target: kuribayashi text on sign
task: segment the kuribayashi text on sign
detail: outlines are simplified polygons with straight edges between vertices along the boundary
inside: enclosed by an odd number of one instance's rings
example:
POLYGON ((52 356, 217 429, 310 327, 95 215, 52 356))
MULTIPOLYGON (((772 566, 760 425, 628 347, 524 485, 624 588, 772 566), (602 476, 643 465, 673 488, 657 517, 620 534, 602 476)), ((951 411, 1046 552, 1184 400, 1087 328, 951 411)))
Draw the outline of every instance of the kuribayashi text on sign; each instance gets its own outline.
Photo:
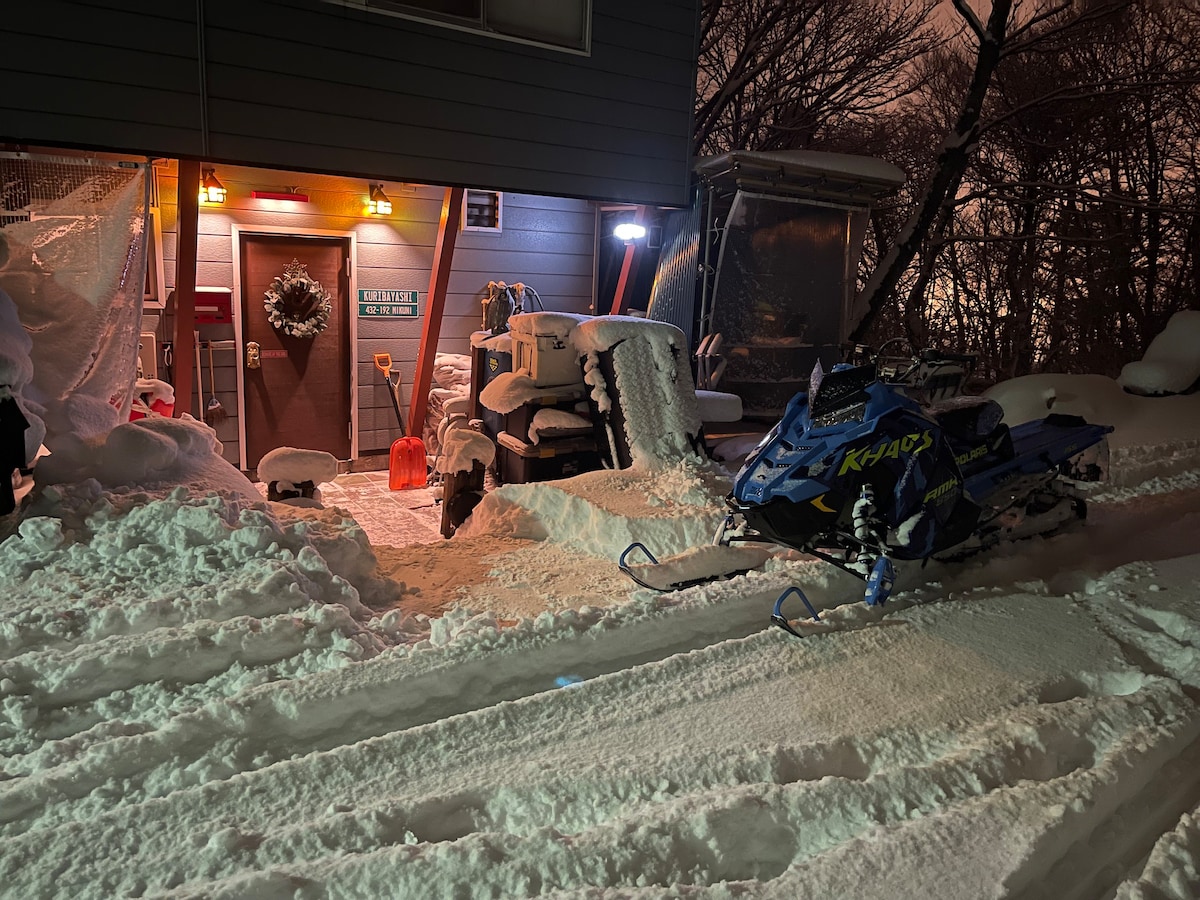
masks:
POLYGON ((359 317, 415 317, 419 315, 418 292, 401 290, 369 290, 359 289, 358 294, 359 317))

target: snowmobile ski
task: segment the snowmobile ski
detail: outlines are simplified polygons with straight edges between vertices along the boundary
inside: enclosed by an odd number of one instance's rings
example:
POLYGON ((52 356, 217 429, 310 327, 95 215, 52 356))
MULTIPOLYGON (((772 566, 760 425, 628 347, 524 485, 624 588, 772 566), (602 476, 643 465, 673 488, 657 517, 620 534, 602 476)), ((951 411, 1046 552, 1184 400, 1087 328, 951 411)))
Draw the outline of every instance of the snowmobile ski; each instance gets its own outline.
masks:
POLYGON ((750 547, 738 547, 716 542, 693 548, 660 561, 641 542, 633 542, 621 554, 618 562, 620 570, 640 586, 662 593, 675 591, 702 584, 726 580, 746 574, 762 565, 771 554, 769 550, 750 547), (629 561, 635 551, 644 556, 648 563, 634 564, 629 561))

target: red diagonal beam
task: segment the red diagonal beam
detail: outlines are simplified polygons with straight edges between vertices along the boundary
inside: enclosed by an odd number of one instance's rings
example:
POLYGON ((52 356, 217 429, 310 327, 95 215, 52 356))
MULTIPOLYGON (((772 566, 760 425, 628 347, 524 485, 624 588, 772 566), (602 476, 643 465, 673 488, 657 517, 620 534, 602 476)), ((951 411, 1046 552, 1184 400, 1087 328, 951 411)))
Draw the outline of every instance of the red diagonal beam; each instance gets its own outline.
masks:
MULTIPOLYGON (((645 249, 645 240, 634 240, 626 244, 622 265, 611 309, 611 315, 623 315, 627 313, 636 277, 636 273, 645 249)), ((649 217, 649 207, 639 205, 636 209, 634 223, 644 226, 649 217)))
POLYGON ((417 362, 409 408, 408 434, 417 437, 422 435, 437 348, 445 305, 447 289, 461 216, 463 188, 447 188, 444 196, 427 297, 424 326, 417 362))

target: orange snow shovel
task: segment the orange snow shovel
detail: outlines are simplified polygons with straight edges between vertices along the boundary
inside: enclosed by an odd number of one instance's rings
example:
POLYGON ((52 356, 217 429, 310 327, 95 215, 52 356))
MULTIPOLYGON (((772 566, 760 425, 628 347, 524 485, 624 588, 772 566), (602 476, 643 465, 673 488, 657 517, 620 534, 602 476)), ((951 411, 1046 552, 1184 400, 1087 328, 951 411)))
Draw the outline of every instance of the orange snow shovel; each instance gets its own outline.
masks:
POLYGON ((393 383, 391 371, 392 361, 389 353, 374 353, 374 364, 381 372, 388 387, 401 435, 391 446, 389 456, 389 490, 396 490, 425 486, 428 478, 426 452, 423 442, 419 437, 407 436, 399 404, 400 384, 400 373, 396 372, 396 378, 393 383))

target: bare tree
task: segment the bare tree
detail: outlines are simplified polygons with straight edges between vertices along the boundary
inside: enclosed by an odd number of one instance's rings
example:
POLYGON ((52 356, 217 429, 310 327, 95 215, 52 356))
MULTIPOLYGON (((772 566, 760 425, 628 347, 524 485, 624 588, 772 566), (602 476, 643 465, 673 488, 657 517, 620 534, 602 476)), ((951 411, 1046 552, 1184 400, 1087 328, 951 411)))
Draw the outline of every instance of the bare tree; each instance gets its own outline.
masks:
POLYGON ((1197 303, 1195 266, 1197 87, 1200 71, 1189 48, 1200 24, 1196 0, 1166 5, 1140 0, 1081 29, 1059 30, 1059 40, 1040 44, 1041 52, 1006 59, 997 70, 981 124, 979 147, 957 196, 942 206, 938 225, 952 212, 948 228, 932 227, 918 255, 917 274, 906 272, 906 321, 933 339, 951 340, 980 352, 997 378, 1043 370, 1116 373, 1124 362, 1136 357, 1174 311, 1197 303), (928 292, 920 277, 931 270, 936 289, 928 292))
POLYGON ((920 85, 920 71, 910 64, 938 41, 930 20, 936 0, 707 0, 703 6, 698 68, 698 102, 695 116, 694 145, 699 153, 718 153, 736 149, 757 150, 801 149, 819 145, 826 147, 920 85))
MULTIPOLYGON (((1130 0, 1087 0, 1080 5, 1069 0, 1039 3, 1027 17, 1017 22, 1013 0, 993 0, 985 23, 965 0, 953 0, 953 5, 975 46, 972 72, 956 120, 944 140, 920 200, 866 284, 856 304, 857 324, 852 333, 851 340, 863 340, 886 303, 892 299, 910 267, 940 219, 943 231, 951 223, 945 208, 954 201, 977 148, 984 123, 985 102, 996 71, 1004 60, 1046 50, 1073 33, 1082 33, 1096 22, 1127 6, 1130 0)), ((1047 94, 1061 90, 1061 85, 1047 85, 1047 94)))

